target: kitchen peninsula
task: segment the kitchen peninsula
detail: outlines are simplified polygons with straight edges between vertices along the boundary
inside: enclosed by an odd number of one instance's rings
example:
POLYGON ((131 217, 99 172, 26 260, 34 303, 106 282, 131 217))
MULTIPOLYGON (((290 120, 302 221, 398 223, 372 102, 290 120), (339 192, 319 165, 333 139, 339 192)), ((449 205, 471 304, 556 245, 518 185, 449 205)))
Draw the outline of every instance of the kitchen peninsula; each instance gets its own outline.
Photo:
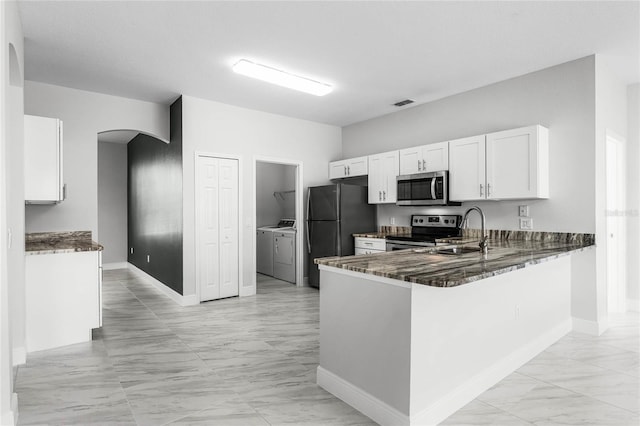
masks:
POLYGON ((318 369, 318 384, 383 425, 437 424, 556 341, 571 329, 571 254, 594 246, 593 235, 505 231, 490 231, 488 255, 479 254, 477 236, 472 229, 460 240, 442 240, 453 245, 356 256, 317 259, 321 273, 320 298, 320 365, 318 369))
POLYGON ((33 352, 92 340, 92 329, 102 326, 102 304, 101 289, 102 285, 101 254, 103 247, 93 240, 91 231, 51 232, 26 234, 25 241, 26 338, 27 352, 33 352))

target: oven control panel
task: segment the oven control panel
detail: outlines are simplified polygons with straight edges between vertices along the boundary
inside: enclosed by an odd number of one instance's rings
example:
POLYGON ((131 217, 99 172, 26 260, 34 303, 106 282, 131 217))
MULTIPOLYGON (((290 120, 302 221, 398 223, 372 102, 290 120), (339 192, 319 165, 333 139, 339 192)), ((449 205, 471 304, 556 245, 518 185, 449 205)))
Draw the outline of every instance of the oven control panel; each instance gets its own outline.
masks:
POLYGON ((459 226, 461 220, 461 216, 457 215, 412 215, 411 225, 414 227, 437 227, 454 228, 459 226))

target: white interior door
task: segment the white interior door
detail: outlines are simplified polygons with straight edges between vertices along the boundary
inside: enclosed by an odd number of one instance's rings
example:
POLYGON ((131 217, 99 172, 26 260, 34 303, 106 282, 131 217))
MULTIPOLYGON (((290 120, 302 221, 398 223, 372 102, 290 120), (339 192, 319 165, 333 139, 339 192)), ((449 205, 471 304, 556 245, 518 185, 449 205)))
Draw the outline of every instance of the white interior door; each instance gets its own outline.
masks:
POLYGON ((608 309, 609 313, 626 311, 626 263, 625 236, 626 232, 624 212, 626 204, 625 199, 626 188, 624 176, 625 172, 624 147, 623 142, 608 135, 606 143, 607 219, 607 291, 608 309))
POLYGON ((197 256, 197 275, 200 301, 212 300, 225 297, 235 296, 239 294, 239 258, 238 247, 239 243, 238 216, 238 160, 219 158, 204 156, 198 156, 196 165, 197 187, 196 207, 197 217, 197 226, 196 233, 198 237, 197 256))
POLYGON ((237 296, 239 293, 239 282, 238 223, 238 161, 231 159, 219 159, 219 204, 220 256, 220 297, 226 297, 237 296))

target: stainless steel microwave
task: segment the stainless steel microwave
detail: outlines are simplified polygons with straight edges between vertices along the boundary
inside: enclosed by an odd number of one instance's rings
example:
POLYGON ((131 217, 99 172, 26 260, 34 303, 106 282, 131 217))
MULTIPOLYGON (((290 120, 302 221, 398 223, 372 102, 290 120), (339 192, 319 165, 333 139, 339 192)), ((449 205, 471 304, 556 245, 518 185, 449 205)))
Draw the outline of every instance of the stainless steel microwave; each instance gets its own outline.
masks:
POLYGON ((397 200, 396 205, 405 206, 449 205, 460 205, 460 203, 451 203, 449 200, 448 175, 448 171, 438 171, 425 173, 397 176, 397 200))

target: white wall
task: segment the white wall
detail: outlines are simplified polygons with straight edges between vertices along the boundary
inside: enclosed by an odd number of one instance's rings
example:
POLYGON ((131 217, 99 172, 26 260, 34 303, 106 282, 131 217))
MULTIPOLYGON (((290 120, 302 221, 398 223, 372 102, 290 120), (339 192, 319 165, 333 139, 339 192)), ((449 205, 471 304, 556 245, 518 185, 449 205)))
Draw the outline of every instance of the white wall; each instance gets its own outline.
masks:
POLYGON ((96 240, 100 242, 98 231, 98 160, 97 133, 115 129, 137 129, 169 139, 169 106, 35 82, 27 81, 25 87, 25 110, 27 114, 61 118, 64 128, 64 179, 67 186, 67 199, 58 205, 48 206, 26 206, 26 232, 91 230, 96 240))
POLYGON ((628 113, 627 156, 627 210, 628 214, 627 229, 627 252, 628 256, 627 275, 627 297, 630 307, 637 311, 640 306, 640 262, 636 261, 640 258, 640 169, 640 123, 640 82, 627 87, 628 113))
POLYGON ((240 194, 243 208, 240 220, 243 236, 241 243, 242 250, 240 260, 243 273, 242 295, 255 291, 255 267, 253 263, 255 234, 254 214, 255 202, 253 191, 256 180, 253 171, 253 161, 256 156, 293 160, 303 162, 304 178, 304 187, 328 183, 328 162, 341 157, 341 128, 237 107, 183 95, 183 144, 184 230, 184 295, 195 294, 194 164, 196 151, 241 156, 240 194))
POLYGON ((127 144, 98 142, 98 234, 100 238, 100 242, 104 247, 102 258, 103 264, 127 262, 127 148, 127 144))
POLYGON ((14 356, 16 362, 24 362, 24 342, 24 194, 23 161, 23 107, 24 49, 22 28, 16 1, 2 1, 0 5, 0 45, 2 49, 0 55, 0 227, 0 424, 13 424, 17 419, 17 400, 13 391, 13 372, 14 356))
MULTIPOLYGON (((596 192, 594 188, 596 161, 604 165, 603 157, 596 157, 595 133, 596 107, 596 57, 588 57, 559 65, 385 116, 343 128, 343 153, 346 158, 448 140, 534 124, 540 124, 549 128, 550 184, 550 200, 527 200, 535 230, 565 232, 596 233, 596 192)), ((397 225, 409 225, 410 214, 420 212, 462 212, 471 205, 478 205, 485 211, 488 229, 518 229, 518 206, 522 201, 467 202, 458 208, 409 208, 393 206, 378 207, 378 225, 390 225, 390 218, 395 217, 397 225)), ((596 250, 588 250, 574 257, 573 268, 572 315, 594 325, 598 320, 598 301, 599 287, 596 281, 596 250)), ((479 220, 476 215, 470 220, 471 227, 479 227, 479 220)))

